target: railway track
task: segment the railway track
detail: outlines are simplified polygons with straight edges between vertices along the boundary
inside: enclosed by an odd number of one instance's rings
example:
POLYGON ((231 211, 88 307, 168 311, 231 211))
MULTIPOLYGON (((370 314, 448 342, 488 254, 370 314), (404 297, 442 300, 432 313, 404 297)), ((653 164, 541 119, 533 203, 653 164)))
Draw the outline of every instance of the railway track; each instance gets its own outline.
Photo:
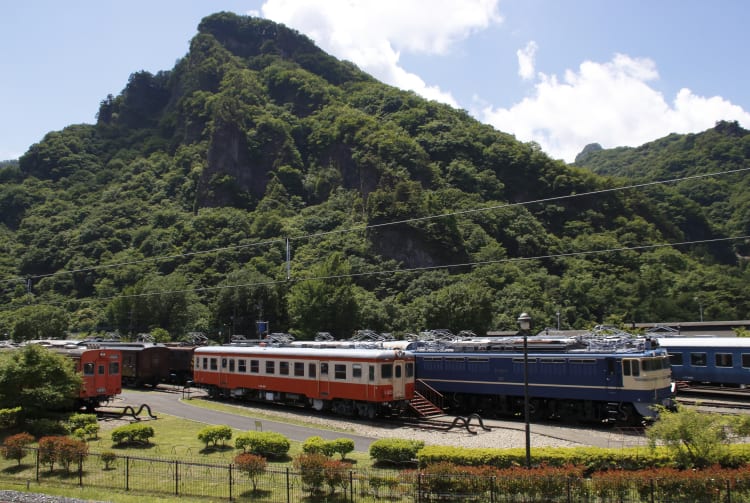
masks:
POLYGON ((742 388, 728 388, 719 386, 701 385, 680 385, 677 389, 677 394, 676 401, 681 404, 694 407, 699 407, 715 409, 727 409, 741 411, 739 413, 750 413, 750 389, 742 388))

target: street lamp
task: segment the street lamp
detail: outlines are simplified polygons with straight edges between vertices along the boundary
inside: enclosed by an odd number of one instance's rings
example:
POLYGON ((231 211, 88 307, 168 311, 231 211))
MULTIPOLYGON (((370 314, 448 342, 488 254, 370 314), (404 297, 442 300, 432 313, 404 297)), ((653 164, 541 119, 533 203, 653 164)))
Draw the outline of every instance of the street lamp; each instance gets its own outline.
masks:
POLYGON ((524 311, 517 319, 523 338, 523 354, 524 398, 525 441, 526 463, 527 468, 531 468, 530 441, 530 421, 529 402, 528 379, 528 337, 532 322, 531 316, 524 311))

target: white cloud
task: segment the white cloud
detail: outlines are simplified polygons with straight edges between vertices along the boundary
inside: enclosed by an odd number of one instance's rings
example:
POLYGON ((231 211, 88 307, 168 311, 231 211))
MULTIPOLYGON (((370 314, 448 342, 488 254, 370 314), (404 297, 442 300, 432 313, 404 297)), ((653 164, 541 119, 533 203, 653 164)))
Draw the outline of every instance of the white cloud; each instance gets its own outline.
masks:
POLYGON ((454 45, 473 33, 501 20, 498 10, 498 0, 435 0, 428 2, 409 0, 329 0, 322 2, 318 0, 266 0, 261 9, 264 17, 287 25, 309 36, 323 49, 339 58, 351 61, 380 80, 400 88, 412 90, 425 97, 458 106, 451 94, 434 85, 428 85, 421 77, 404 69, 399 62, 401 52, 432 54, 445 54, 454 45))
POLYGON ((581 64, 577 71, 567 70, 561 83, 556 76, 539 73, 533 94, 509 108, 486 107, 477 114, 479 118, 500 130, 512 133, 521 141, 536 141, 551 156, 571 162, 586 144, 596 142, 607 148, 618 146, 636 146, 671 133, 698 132, 712 127, 717 120, 736 120, 746 125, 750 124, 750 115, 740 107, 720 97, 707 98, 693 94, 689 89, 681 89, 671 104, 667 102, 662 94, 648 84, 659 78, 655 63, 648 59, 640 59, 618 54, 609 62, 603 64, 587 61, 581 64))
POLYGON ((522 49, 520 49, 516 52, 519 66, 518 73, 522 79, 527 80, 533 78, 535 70, 535 54, 538 47, 535 41, 531 41, 522 49))

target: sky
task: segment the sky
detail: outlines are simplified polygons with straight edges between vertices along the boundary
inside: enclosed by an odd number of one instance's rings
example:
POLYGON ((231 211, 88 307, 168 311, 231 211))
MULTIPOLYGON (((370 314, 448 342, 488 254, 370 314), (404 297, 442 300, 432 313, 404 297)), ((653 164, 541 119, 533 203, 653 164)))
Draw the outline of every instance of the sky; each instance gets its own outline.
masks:
POLYGON ((699 132, 710 128, 719 120, 735 120, 750 130, 750 66, 745 52, 750 45, 750 3, 745 0, 620 0, 131 0, 124 2, 94 0, 14 0, 0 4, 0 160, 17 158, 48 133, 72 124, 94 123, 99 104, 108 94, 119 95, 133 72, 169 70, 186 54, 201 18, 221 10, 267 18, 303 32, 331 55, 351 61, 380 81, 468 111, 475 118, 525 142, 534 141, 550 156, 570 163, 586 144, 599 143, 602 147, 637 146, 672 133, 699 132))

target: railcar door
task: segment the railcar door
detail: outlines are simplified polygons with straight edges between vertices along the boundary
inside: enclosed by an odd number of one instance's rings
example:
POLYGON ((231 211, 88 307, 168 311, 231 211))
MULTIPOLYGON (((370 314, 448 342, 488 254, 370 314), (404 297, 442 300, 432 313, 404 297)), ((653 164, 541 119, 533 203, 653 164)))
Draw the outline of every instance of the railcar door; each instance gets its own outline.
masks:
POLYGON ((393 376, 392 380, 393 394, 393 399, 398 400, 405 398, 405 381, 404 360, 394 360, 393 367, 393 376))
POLYGON ((319 364, 319 368, 318 389, 319 395, 323 400, 328 400, 330 396, 330 379, 332 378, 333 366, 329 362, 325 362, 321 361, 319 364))
POLYGON ((107 383, 108 361, 106 357, 106 353, 102 352, 96 360, 96 367, 94 381, 94 391, 98 394, 105 394, 107 391, 107 383))

